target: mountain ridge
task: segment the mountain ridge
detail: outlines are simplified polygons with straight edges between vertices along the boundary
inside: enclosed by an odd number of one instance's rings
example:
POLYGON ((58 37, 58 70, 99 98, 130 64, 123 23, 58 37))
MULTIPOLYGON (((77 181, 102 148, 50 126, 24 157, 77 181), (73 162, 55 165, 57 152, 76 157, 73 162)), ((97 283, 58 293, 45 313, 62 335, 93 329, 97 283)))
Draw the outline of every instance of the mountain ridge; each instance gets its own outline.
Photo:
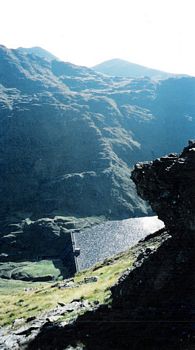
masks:
POLYGON ((22 47, 18 47, 16 50, 21 53, 26 54, 30 54, 35 55, 42 58, 49 60, 49 61, 54 60, 58 60, 58 58, 50 52, 49 51, 38 46, 35 46, 26 48, 22 47))

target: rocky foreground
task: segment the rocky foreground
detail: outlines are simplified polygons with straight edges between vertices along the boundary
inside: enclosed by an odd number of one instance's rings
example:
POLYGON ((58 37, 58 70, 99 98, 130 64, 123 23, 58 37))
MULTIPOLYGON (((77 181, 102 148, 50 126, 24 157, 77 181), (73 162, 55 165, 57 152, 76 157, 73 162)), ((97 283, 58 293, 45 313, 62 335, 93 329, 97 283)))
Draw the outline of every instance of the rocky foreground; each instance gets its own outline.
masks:
MULTIPOLYGON (((78 305, 75 306, 79 315, 76 320, 61 322, 49 319, 37 329, 33 324, 18 331, 14 345, 16 349, 87 349, 92 350, 151 349, 172 349, 180 349, 184 350, 193 349, 195 345, 194 329, 195 297, 194 254, 195 220, 195 142, 191 141, 181 154, 171 154, 149 163, 137 164, 132 174, 132 178, 136 185, 139 193, 144 199, 149 200, 152 207, 165 223, 165 229, 149 236, 134 249, 133 257, 119 279, 113 283, 112 287, 106 287, 110 292, 109 298, 103 300, 99 303, 93 302, 87 310, 88 305, 80 303, 80 309, 84 312, 78 312, 78 305)), ((2 349, 7 349, 6 344, 7 339, 5 333, 1 336, 2 349)), ((112 270, 113 276, 116 267, 112 270)))
MULTIPOLYGON (((94 313, 105 310, 106 314, 111 305, 111 287, 118 283, 119 278, 128 270, 135 270, 140 261, 156 251, 161 244, 169 238, 168 233, 161 234, 157 234, 145 241, 141 242, 125 253, 121 253, 96 265, 92 268, 78 274, 73 278, 53 283, 32 283, 26 282, 16 281, 14 287, 12 280, 8 281, 0 282, 0 288, 6 290, 8 295, 1 292, 0 307, 0 323, 2 326, 0 332, 0 348, 5 350, 12 349, 18 350, 31 348, 36 349, 60 349, 73 341, 74 345, 78 343, 72 332, 81 314, 87 317, 87 312, 94 313), (66 327, 70 328, 70 335, 73 340, 63 334, 67 332, 66 327)), ((82 349, 81 344, 77 348, 82 349)))

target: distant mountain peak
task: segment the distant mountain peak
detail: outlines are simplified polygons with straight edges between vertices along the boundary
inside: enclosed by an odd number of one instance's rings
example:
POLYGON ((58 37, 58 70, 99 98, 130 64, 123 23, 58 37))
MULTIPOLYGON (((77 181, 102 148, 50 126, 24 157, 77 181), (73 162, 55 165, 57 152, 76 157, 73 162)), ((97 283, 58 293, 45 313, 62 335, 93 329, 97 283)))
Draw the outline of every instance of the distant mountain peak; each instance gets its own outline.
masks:
POLYGON ((111 76, 134 77, 132 78, 147 77, 154 79, 163 79, 168 78, 174 76, 173 74, 159 70, 154 69, 127 61, 119 58, 114 58, 109 60, 108 60, 94 66, 93 69, 98 72, 111 76))

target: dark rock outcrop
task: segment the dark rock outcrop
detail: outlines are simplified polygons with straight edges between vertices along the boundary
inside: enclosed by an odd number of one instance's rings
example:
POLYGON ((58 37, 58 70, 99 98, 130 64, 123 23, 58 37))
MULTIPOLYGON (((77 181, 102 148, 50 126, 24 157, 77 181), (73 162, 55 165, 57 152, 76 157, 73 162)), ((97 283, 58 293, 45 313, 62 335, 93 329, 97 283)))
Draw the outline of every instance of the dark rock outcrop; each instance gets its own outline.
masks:
POLYGON ((161 220, 165 223, 166 227, 170 230, 171 234, 180 236, 183 232, 185 235, 185 239, 187 239, 187 234, 195 235, 195 141, 189 141, 189 145, 185 148, 181 154, 169 154, 168 156, 159 158, 153 162, 145 164, 138 163, 135 167, 135 169, 132 173, 132 180, 136 183, 138 194, 144 199, 148 201, 161 220))

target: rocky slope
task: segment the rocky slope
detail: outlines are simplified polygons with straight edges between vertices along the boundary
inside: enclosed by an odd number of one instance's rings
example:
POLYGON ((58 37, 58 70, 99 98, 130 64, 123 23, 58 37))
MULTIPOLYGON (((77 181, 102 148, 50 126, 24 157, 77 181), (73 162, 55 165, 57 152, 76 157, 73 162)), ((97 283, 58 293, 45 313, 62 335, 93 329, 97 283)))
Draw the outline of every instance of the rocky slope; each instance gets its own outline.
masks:
MULTIPOLYGON (((55 221, 55 217, 64 217, 64 221, 73 223, 71 229, 77 228, 79 218, 91 217, 91 223, 100 219, 121 219, 149 213, 147 204, 136 195, 135 187, 130 177, 132 167, 135 162, 150 159, 165 153, 178 150, 184 143, 187 138, 194 138, 195 116, 195 78, 170 79, 157 83, 147 78, 138 79, 106 77, 90 69, 55 60, 49 60, 20 49, 10 50, 1 45, 0 50, 0 183, 1 197, 0 220, 0 234, 1 238, 0 253, 3 257, 17 251, 19 243, 22 252, 29 256, 34 250, 39 257, 44 250, 34 239, 32 246, 24 238, 23 223, 27 218, 34 222, 42 218, 46 224, 48 218, 55 221)), ((58 236, 57 246, 64 243, 65 228, 59 220, 54 226, 50 225, 48 237, 56 237, 55 230, 63 233, 58 236), (51 229, 55 227, 51 235, 51 229)), ((46 240, 43 244, 48 251, 48 256, 53 254, 51 245, 46 240)), ((39 221, 29 227, 41 226, 39 221)))
MULTIPOLYGON (((166 228, 148 237, 134 249, 134 257, 127 269, 111 289, 111 294, 106 303, 94 307, 78 317, 76 322, 65 324, 59 324, 51 321, 43 326, 35 338, 28 345, 27 349, 95 349, 100 350, 116 349, 114 350, 127 349, 193 349, 195 344, 194 329, 195 291, 194 268, 194 235, 195 231, 194 224, 194 204, 195 188, 194 183, 195 161, 195 142, 190 142, 180 155, 172 154, 149 163, 136 165, 132 177, 137 185, 138 191, 144 199, 147 199, 165 221, 166 228)), ((20 336, 26 334, 19 332, 20 336)))

